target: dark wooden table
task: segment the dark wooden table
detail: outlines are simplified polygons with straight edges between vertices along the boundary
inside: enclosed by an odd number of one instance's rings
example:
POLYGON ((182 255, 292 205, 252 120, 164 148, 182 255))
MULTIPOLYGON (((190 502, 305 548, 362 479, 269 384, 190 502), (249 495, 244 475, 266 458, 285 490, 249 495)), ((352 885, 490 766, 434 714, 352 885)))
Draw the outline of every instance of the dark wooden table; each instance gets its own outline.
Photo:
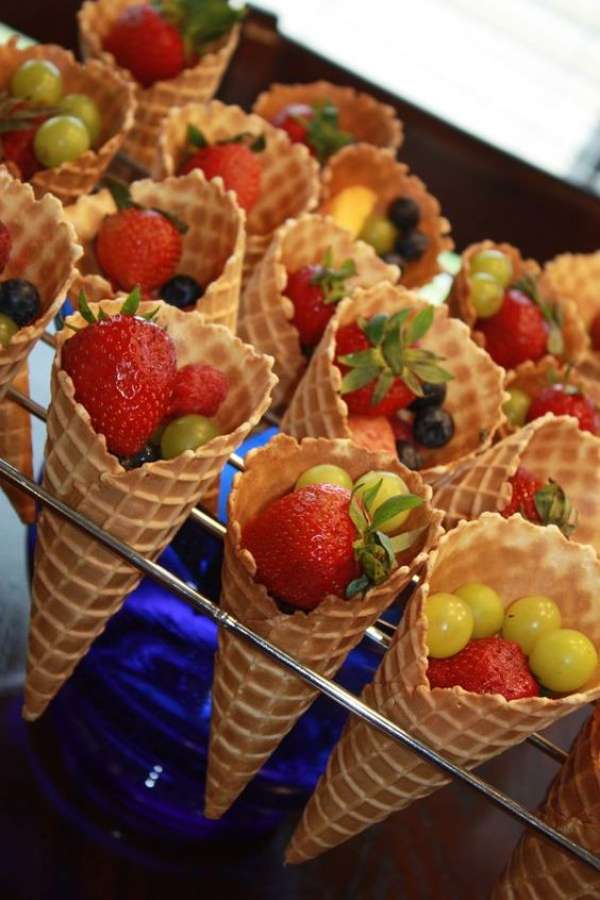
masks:
MULTIPOLYGON (((0 899, 10 900, 187 900, 214 895, 225 900, 392 900, 484 900, 522 830, 509 817, 461 785, 452 785, 318 860, 298 868, 282 867, 282 850, 294 822, 257 847, 234 846, 198 853, 195 863, 166 868, 157 857, 153 865, 136 861, 74 829, 41 791, 33 773, 28 748, 32 736, 18 718, 19 690, 0 696, 0 899)), ((247 106, 271 81, 308 81, 321 78, 365 88, 396 106, 407 128, 401 155, 439 197, 452 225, 457 248, 487 236, 517 244, 526 254, 544 260, 563 250, 597 250, 600 231, 600 201, 486 145, 414 107, 366 83, 276 33, 273 20, 255 13, 246 25, 243 41, 220 92, 220 98, 247 106)), ((5 22, 43 42, 56 42, 75 49, 77 0, 2 0, 0 15, 5 22)), ((529 746, 522 746, 481 768, 481 775, 531 808, 540 801, 557 765, 529 746)), ((555 726, 548 735, 566 747, 583 720, 581 715, 555 726)))

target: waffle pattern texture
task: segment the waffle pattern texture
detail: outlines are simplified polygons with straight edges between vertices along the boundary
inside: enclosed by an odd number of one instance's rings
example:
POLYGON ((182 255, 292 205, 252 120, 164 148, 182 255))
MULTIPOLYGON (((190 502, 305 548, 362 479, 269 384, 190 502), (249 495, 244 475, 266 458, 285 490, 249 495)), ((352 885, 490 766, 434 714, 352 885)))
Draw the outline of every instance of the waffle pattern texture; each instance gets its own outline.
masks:
MULTIPOLYGON (((30 413, 19 404, 7 396, 0 403, 0 456, 31 479, 33 474, 31 423, 30 413)), ((0 484, 23 523, 30 524, 35 520, 36 508, 34 499, 5 480, 0 480, 0 484)), ((29 375, 26 361, 11 385, 24 394, 29 395, 29 375)))

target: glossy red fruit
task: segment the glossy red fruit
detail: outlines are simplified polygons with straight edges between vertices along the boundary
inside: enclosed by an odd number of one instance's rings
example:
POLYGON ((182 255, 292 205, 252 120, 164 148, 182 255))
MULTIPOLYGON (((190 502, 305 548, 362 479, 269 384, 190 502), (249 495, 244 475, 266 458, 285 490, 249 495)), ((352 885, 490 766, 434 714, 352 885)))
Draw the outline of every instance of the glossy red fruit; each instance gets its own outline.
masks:
POLYGON ((543 487, 543 482, 525 468, 520 466, 514 476, 509 479, 512 489, 511 499, 500 513, 506 518, 518 512, 525 518, 534 523, 541 524, 541 520, 535 504, 535 494, 543 487))
POLYGON ((294 315, 291 323, 298 329, 300 341, 303 346, 312 347, 316 346, 335 310, 335 303, 326 303, 322 287, 312 279, 320 272, 321 266, 311 265, 289 274, 287 284, 284 292, 292 301, 294 305, 294 315))
POLYGON ((5 223, 0 220, 0 273, 3 271, 9 259, 12 247, 12 238, 9 230, 5 223))
POLYGON ((35 173, 41 168, 34 151, 34 138, 39 126, 44 120, 44 116, 36 121, 35 127, 3 133, 0 138, 3 160, 11 162, 18 167, 20 178, 25 181, 30 180, 35 173))
POLYGON ((547 351, 548 339, 548 326, 540 309, 525 293, 513 287, 505 292, 503 304, 498 313, 486 319, 477 321, 476 328, 484 334, 486 348, 496 363, 507 369, 511 369, 528 360, 534 361, 542 357, 547 351))
POLYGON ((165 416, 169 407, 176 368, 175 346, 166 331, 151 322, 133 316, 117 315, 84 328, 65 342, 62 351, 62 366, 73 380, 76 399, 86 408, 95 432, 105 435, 108 451, 120 457, 132 457, 142 449, 165 416))
POLYGON ((552 413, 556 415, 570 415, 578 420, 580 429, 595 434, 600 434, 600 416, 597 408, 590 398, 586 396, 572 385, 554 384, 543 389, 532 401, 527 414, 527 421, 532 421, 548 413, 552 413))
POLYGON ((343 597, 348 584, 360 575, 360 570, 354 556, 353 543, 358 535, 349 515, 351 492, 337 485, 313 484, 288 494, 273 501, 243 528, 242 545, 250 551, 257 564, 256 581, 265 585, 270 594, 286 602, 305 610, 312 610, 330 594, 343 597))
POLYGON ((215 415, 227 395, 229 388, 229 382, 227 376, 219 370, 209 365, 199 364, 190 364, 178 370, 174 380, 172 397, 168 417, 175 418, 190 414, 195 414, 210 417, 215 415))
POLYGON ((590 336, 592 345, 592 349, 596 351, 600 351, 600 313, 595 316, 592 322, 590 328, 590 336))
POLYGON ((116 286, 128 291, 138 285, 145 294, 157 289, 174 275, 182 253, 182 235, 171 221, 155 210, 132 208, 122 210, 103 219, 96 241, 96 256, 101 269, 116 286))
POLYGON ((129 70, 137 81, 144 87, 149 87, 157 81, 171 79, 177 76, 185 66, 185 47, 182 35, 173 25, 169 23, 149 4, 140 4, 127 7, 120 15, 104 42, 104 49, 112 54, 119 65, 129 70))
POLYGON ((285 131, 293 142, 303 143, 310 147, 308 139, 308 124, 314 116, 314 110, 310 105, 299 103, 292 103, 283 108, 272 120, 272 124, 285 131))
POLYGON ((336 356, 339 357, 362 350, 368 349, 371 345, 367 336, 357 323, 355 322, 338 328, 336 338, 336 356))
POLYGON ((208 180, 218 177, 222 178, 226 189, 235 191, 239 205, 249 213, 259 199, 262 169, 257 154, 244 144, 237 143, 211 145, 197 149, 181 168, 180 174, 185 174, 197 168, 202 170, 208 180))
POLYGON ((508 700, 516 700, 540 695, 539 685, 530 670, 524 653, 516 643, 497 637, 490 637, 470 641, 463 650, 451 657, 443 659, 429 659, 427 676, 432 688, 448 688, 459 686, 468 691, 480 694, 500 694, 508 700))

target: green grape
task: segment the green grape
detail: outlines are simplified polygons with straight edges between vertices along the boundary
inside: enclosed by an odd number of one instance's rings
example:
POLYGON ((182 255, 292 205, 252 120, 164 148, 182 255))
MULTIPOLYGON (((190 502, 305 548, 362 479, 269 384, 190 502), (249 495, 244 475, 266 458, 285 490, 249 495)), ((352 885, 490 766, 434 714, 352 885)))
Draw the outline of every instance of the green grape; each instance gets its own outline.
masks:
POLYGON ((14 335, 19 329, 17 325, 10 317, 3 313, 0 313, 0 346, 7 347, 14 335))
MULTIPOLYGON (((403 479, 395 473, 382 470, 373 470, 361 476, 355 483, 355 497, 362 498, 366 490, 377 482, 381 482, 376 494, 367 510, 372 516, 382 504, 390 498, 404 495, 410 493, 403 479)), ((382 525, 380 530, 387 534, 392 534, 398 530, 410 515, 411 510, 405 510, 398 513, 382 525)))
POLYGON ((446 658, 454 655, 464 648, 472 637, 474 626, 474 616, 468 604, 458 597, 450 593, 441 592, 430 595, 426 602, 425 611, 428 626, 427 639, 429 656, 433 658, 446 658))
POLYGON ((529 408, 531 404, 531 397, 519 388, 509 388, 508 392, 510 396, 503 407, 504 412, 510 424, 516 427, 520 427, 524 425, 529 408))
POLYGON ((371 245, 378 255, 382 256, 392 251, 399 236, 398 230, 390 220, 384 216, 373 214, 367 218, 359 234, 359 239, 371 245))
POLYGON ((89 96, 82 94, 68 94, 63 97, 59 104, 59 109, 62 113, 72 116, 81 120, 85 126, 88 132, 91 146, 94 146, 100 134, 102 121, 100 111, 94 100, 89 96))
POLYGON ((470 272, 472 276, 478 273, 484 273, 490 276, 504 288, 507 287, 512 277, 512 264, 510 259, 507 255, 500 251, 495 249, 488 249, 480 252, 473 257, 470 264, 470 272))
POLYGON ((342 468, 336 465, 320 464, 312 467, 308 469, 298 477, 294 489, 297 490, 308 485, 315 484, 329 484, 338 485, 352 491, 352 480, 349 474, 342 468))
POLYGON ((541 635, 535 643, 529 659, 530 668, 543 687, 559 693, 577 691, 587 683, 594 673, 598 664, 598 656, 596 648, 587 636, 577 630, 560 628, 541 635))
POLYGON ((36 157, 42 165, 48 168, 55 167, 67 162, 76 160, 91 147, 87 129, 81 120, 73 116, 61 115, 52 117, 44 122, 37 131, 34 138, 34 149, 36 157))
POLYGON ((13 75, 10 84, 10 90, 13 97, 27 100, 36 106, 55 106, 61 98, 62 92, 62 77, 60 71, 51 61, 31 59, 22 64, 13 75))
POLYGON ((473 638, 481 638, 493 636, 499 632, 502 627, 504 616, 504 608, 500 596, 492 588, 482 583, 473 582, 462 585, 453 593, 467 603, 471 609, 474 619, 473 638))
POLYGON ((506 611, 502 631, 502 637, 518 644, 526 655, 530 654, 534 644, 541 635, 561 627, 561 615, 557 604, 551 599, 542 595, 531 595, 519 599, 513 602, 506 611))
POLYGON ((504 295, 504 290, 501 284, 491 276, 484 272, 479 272, 469 277, 469 296, 477 314, 478 318, 488 318, 496 314, 500 309, 503 303, 504 295))
POLYGON ((190 414, 176 419, 169 423, 162 434, 160 445, 162 458, 171 460, 187 450, 196 450, 217 436, 219 432, 213 421, 201 415, 190 414))

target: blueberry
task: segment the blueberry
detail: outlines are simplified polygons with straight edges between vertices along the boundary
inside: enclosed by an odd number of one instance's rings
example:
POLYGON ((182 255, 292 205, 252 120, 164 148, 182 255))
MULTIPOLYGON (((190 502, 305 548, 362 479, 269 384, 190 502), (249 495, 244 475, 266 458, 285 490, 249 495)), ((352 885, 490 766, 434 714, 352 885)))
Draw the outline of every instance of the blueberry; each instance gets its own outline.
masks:
POLYGON ((159 448, 152 444, 147 444, 136 454, 130 457, 120 458, 121 465, 126 469, 134 469, 139 467, 146 463, 157 461, 160 457, 160 453, 159 448))
POLYGON ((413 433, 416 441, 425 447, 431 449, 445 446, 452 439, 454 432, 454 423, 452 417, 446 410, 437 406, 430 406, 423 409, 418 410, 415 416, 413 424, 413 433))
POLYGON ((193 305, 203 294, 203 289, 196 280, 189 276, 185 275, 176 275, 164 284, 162 286, 159 292, 159 297, 169 304, 179 308, 184 308, 193 305))
POLYGON ((396 450, 399 461, 410 470, 419 470, 422 466, 422 459, 416 447, 410 442, 400 440, 396 442, 396 450))
POLYGON ((413 230, 418 224, 420 220, 420 209, 417 203, 411 197, 398 197, 390 203, 387 209, 387 216, 400 231, 405 232, 413 230))
POLYGON ((15 278, 0 283, 0 311, 9 317, 20 327, 26 326, 32 322, 39 316, 41 309, 40 297, 37 288, 27 280, 15 278))
POLYGON ((408 408, 412 411, 416 411, 427 407, 438 406, 442 406, 445 400, 447 391, 446 383, 423 383, 422 388, 425 396, 415 398, 408 408))
POLYGON ((394 252, 403 258, 407 262, 411 262, 419 260, 427 249, 429 242, 428 237, 420 232, 414 231, 397 241, 394 248, 394 252))

